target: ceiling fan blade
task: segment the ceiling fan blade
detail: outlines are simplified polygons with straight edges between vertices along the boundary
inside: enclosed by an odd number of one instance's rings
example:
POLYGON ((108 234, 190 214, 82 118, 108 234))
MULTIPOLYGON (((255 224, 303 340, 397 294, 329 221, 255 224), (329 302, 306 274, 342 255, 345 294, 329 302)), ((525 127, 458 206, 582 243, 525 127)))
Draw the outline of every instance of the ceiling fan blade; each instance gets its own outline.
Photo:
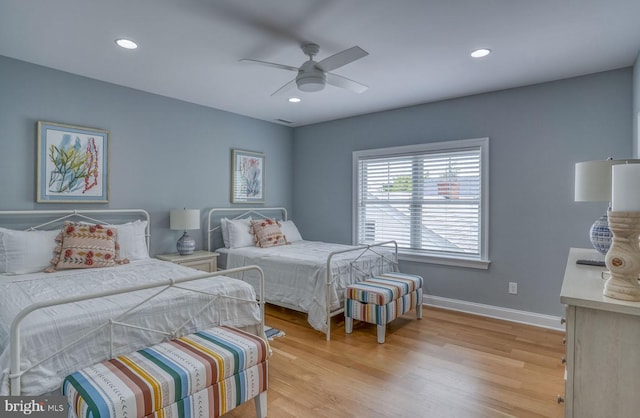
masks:
POLYGON ((274 63, 264 61, 249 59, 241 59, 240 62, 247 62, 262 65, 285 70, 293 71, 297 72, 299 68, 291 66, 282 64, 274 63))
POLYGON ((368 86, 342 76, 336 75, 338 74, 326 73, 326 79, 327 83, 334 86, 347 89, 356 93, 362 93, 368 89, 368 86))
POLYGON ((272 98, 274 96, 280 96, 292 90, 297 87, 296 84, 296 80, 294 77, 294 79, 290 81, 271 94, 272 98))
POLYGON ((348 64, 354 61, 364 57, 369 53, 357 46, 353 47, 337 53, 322 60, 316 65, 326 72, 331 71, 348 64))

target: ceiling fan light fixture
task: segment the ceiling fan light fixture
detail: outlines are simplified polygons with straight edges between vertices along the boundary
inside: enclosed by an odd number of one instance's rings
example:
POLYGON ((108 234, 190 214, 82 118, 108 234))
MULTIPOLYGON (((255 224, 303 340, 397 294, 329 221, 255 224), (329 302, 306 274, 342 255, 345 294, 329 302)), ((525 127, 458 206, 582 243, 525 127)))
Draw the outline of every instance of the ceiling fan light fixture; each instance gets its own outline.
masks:
POLYGON ((481 58, 487 56, 491 53, 491 50, 486 48, 479 48, 481 49, 477 49, 471 52, 471 57, 476 58, 481 58))
POLYGON ((299 90, 306 92, 316 92, 324 89, 326 82, 326 77, 323 73, 319 72, 314 73, 300 74, 296 79, 296 84, 299 90))
POLYGON ((251 59, 242 59, 239 61, 246 62, 255 63, 270 67, 288 71, 297 72, 297 76, 276 90, 271 96, 283 96, 296 86, 299 91, 306 92, 317 92, 323 90, 326 84, 337 87, 349 90, 356 93, 361 93, 367 90, 367 86, 339 75, 330 72, 365 57, 369 54, 357 45, 334 54, 318 62, 314 61, 313 58, 319 51, 319 45, 311 43, 304 43, 301 46, 303 52, 310 58, 298 68, 292 66, 270 62, 251 59))

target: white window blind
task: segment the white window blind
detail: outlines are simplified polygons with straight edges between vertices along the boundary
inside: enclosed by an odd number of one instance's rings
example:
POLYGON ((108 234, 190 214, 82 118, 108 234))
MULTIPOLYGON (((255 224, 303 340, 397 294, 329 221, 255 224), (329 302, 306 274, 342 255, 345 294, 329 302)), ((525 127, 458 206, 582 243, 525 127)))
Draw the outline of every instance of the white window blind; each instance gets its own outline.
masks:
POLYGON ((483 192, 483 177, 488 170, 483 170, 483 164, 487 164, 483 151, 488 145, 488 138, 480 140, 449 141, 441 143, 379 150, 361 151, 354 152, 354 167, 356 179, 355 235, 358 243, 370 243, 391 240, 397 241, 400 251, 416 254, 441 257, 466 258, 482 260, 486 259, 484 217, 483 192))

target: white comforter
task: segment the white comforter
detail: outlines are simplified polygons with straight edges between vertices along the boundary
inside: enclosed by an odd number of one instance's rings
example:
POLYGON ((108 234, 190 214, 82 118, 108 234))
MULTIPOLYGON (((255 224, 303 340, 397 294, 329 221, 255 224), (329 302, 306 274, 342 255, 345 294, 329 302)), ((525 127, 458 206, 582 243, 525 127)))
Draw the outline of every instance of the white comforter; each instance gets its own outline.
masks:
MULTIPOLYGON (((327 329, 326 318, 326 264, 329 253, 355 247, 345 245, 312 241, 296 241, 289 245, 266 248, 251 247, 217 250, 225 253, 227 257, 226 268, 233 268, 255 264, 261 267, 265 274, 265 301, 286 306, 308 313, 308 321, 313 328, 325 333, 327 329)), ((332 283, 330 287, 330 310, 339 309, 344 298, 344 290, 347 285, 379 273, 394 270, 391 261, 393 255, 391 249, 379 247, 375 251, 379 253, 368 252, 360 256, 361 251, 340 254, 335 256, 331 265, 332 283), (350 269, 350 262, 357 258, 354 269, 350 269), (385 254, 384 258, 379 254, 385 254)), ((243 279, 257 286, 257 273, 245 273, 243 279)))
MULTIPOLYGON (((69 270, 52 273, 39 273, 16 276, 0 275, 0 395, 8 395, 8 376, 10 365, 9 337, 11 324, 18 312, 33 303, 114 289, 118 289, 203 273, 193 269, 154 259, 136 261, 131 264, 108 268, 84 270, 69 270)), ((21 331, 23 368, 49 356, 52 351, 87 333, 110 318, 158 291, 154 289, 46 308, 29 314, 22 322, 21 331)), ((22 377, 22 395, 47 394, 58 389, 64 377, 75 370, 109 358, 108 332, 106 327, 103 331, 91 336, 64 353, 56 356, 31 370, 22 377)), ((161 330, 171 330, 176 328, 205 306, 211 299, 207 296, 173 288, 132 313, 125 322, 161 330)), ((244 327, 255 325, 261 321, 258 305, 224 298, 219 298, 194 321, 190 322, 185 332, 220 324, 244 327)), ((183 284, 184 287, 208 290, 216 293, 255 301, 255 292, 250 285, 228 277, 219 276, 183 284)), ((114 327, 114 355, 130 352, 156 343, 165 338, 160 334, 120 327, 114 327)))

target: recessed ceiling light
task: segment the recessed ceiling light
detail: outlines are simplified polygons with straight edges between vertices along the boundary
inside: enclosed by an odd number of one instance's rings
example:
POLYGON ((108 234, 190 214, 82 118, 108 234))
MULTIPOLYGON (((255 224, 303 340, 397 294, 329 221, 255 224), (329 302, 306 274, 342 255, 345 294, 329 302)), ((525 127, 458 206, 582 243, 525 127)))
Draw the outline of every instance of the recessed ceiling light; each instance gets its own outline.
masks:
POLYGON ((480 48, 480 49, 473 50, 470 55, 475 58, 479 58, 484 57, 490 54, 492 50, 484 48, 480 48))
POLYGON ((126 49, 137 49, 138 47, 137 43, 129 39, 124 38, 120 38, 115 40, 115 43, 119 46, 126 49))
POLYGON ((292 97, 287 100, 292 103, 297 103, 301 101, 301 99, 297 97, 292 97))

